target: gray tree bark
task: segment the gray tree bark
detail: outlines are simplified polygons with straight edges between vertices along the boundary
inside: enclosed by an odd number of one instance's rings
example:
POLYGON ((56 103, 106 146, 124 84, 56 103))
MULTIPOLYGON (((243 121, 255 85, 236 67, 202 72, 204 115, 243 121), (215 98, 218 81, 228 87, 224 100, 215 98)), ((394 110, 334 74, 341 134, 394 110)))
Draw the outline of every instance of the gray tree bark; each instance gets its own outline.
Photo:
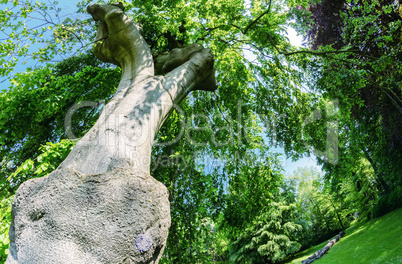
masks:
POLYGON ((314 262, 316 260, 324 256, 324 254, 328 253, 329 249, 345 235, 345 231, 341 231, 335 238, 329 241, 328 242, 326 246, 320 250, 319 250, 307 259, 302 261, 302 264, 310 264, 314 262))
POLYGON ((216 89, 213 66, 213 57, 210 51, 197 44, 181 49, 177 49, 156 59, 156 69, 160 72, 167 72, 166 76, 154 76, 154 62, 150 49, 142 37, 139 28, 125 15, 121 4, 96 5, 92 4, 86 9, 99 24, 94 54, 102 61, 114 63, 122 68, 122 77, 114 97, 105 107, 94 127, 79 141, 64 162, 53 172, 45 177, 30 180, 21 185, 15 196, 12 207, 12 222, 10 228, 10 252, 6 263, 42 264, 133 263, 158 263, 164 249, 170 224, 170 209, 167 188, 150 176, 151 148, 155 137, 162 124, 174 107, 194 89, 212 91, 216 89))

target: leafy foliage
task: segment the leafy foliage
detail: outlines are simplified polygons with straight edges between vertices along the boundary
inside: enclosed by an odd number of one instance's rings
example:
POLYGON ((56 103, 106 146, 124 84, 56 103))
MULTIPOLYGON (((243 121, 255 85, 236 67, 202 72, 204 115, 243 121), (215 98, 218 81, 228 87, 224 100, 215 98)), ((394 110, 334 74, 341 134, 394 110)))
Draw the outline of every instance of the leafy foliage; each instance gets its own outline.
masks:
POLYGON ((11 197, 3 198, 0 202, 0 218, 1 222, 0 227, 0 260, 3 264, 4 263, 8 254, 9 241, 8 236, 9 226, 11 222, 11 204, 14 196, 9 196, 11 197))
POLYGON ((69 140, 64 139, 57 143, 46 142, 46 145, 41 146, 39 149, 42 153, 36 157, 35 161, 28 159, 15 170, 10 176, 10 177, 7 179, 15 184, 14 180, 22 180, 29 179, 35 177, 41 177, 45 176, 57 168, 57 167, 68 155, 75 144, 75 143, 69 140), (21 175, 26 175, 25 177, 21 175))
MULTIPOLYGON (((73 105, 85 101, 93 101, 108 100, 115 88, 118 78, 119 70, 111 68, 102 67, 103 64, 95 60, 91 54, 80 57, 75 57, 53 66, 48 66, 36 69, 28 69, 25 73, 17 74, 12 81, 13 86, 1 93, 0 104, 2 110, 0 118, 0 159, 4 166, 1 172, 1 182, 7 181, 7 175, 14 172, 16 168, 25 162, 26 166, 30 166, 28 160, 36 159, 41 152, 40 146, 50 142, 55 143, 66 137, 65 132, 66 114, 73 105)), ((90 109, 86 108, 75 111, 71 121, 72 131, 76 137, 81 137, 93 124, 99 112, 99 107, 90 109)), ((6 187, 12 193, 19 184, 28 178, 22 176, 21 181, 17 179, 14 185, 6 187)))
POLYGON ((77 48, 84 48, 85 46, 81 39, 90 32, 87 27, 89 20, 73 19, 72 16, 65 18, 62 13, 62 9, 58 5, 58 1, 40 2, 9 0, 3 0, 0 2, 3 7, 1 11, 0 26, 0 36, 1 40, 0 47, 1 52, 0 61, 2 67, 0 69, 0 76, 6 76, 12 72, 17 63, 21 62, 25 64, 32 60, 42 63, 53 61, 57 57, 68 58, 63 55, 74 52, 77 48))
MULTIPOLYGON (((337 31, 326 31, 326 37, 315 30, 310 31, 310 40, 313 46, 331 44, 332 55, 324 56, 321 60, 322 67, 315 83, 315 88, 321 90, 324 97, 338 99, 341 115, 339 121, 342 128, 339 132, 341 136, 340 153, 344 158, 352 156, 358 160, 364 158, 369 161, 375 173, 375 177, 380 189, 384 192, 388 192, 401 184, 400 173, 402 137, 401 131, 402 109, 402 93, 400 79, 401 72, 400 61, 401 56, 400 41, 401 23, 400 4, 394 1, 338 1, 332 5, 326 5, 324 1, 313 8, 312 13, 316 23, 316 28, 322 25, 335 24, 339 26, 337 31), (330 17, 325 16, 324 10, 330 10, 334 15, 330 17), (347 52, 336 52, 341 48, 347 52)), ((339 167, 325 164, 325 168, 336 186, 338 173, 339 167)))

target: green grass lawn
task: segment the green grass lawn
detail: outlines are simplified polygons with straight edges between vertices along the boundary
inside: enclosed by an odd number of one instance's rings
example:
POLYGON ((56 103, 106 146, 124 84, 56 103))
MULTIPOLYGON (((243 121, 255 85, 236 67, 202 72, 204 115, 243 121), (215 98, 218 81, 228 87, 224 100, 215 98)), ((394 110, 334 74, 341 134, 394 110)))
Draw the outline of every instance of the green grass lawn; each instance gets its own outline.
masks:
MULTIPOLYGON (((346 235, 342 238, 320 259, 312 263, 317 264, 331 264, 336 263, 349 264, 361 263, 374 264, 391 264, 402 263, 402 208, 379 218, 363 223, 355 225, 346 230, 346 235)), ((294 259, 285 263, 299 263, 310 256, 316 251, 324 247, 327 242, 308 249, 296 255, 294 259)))

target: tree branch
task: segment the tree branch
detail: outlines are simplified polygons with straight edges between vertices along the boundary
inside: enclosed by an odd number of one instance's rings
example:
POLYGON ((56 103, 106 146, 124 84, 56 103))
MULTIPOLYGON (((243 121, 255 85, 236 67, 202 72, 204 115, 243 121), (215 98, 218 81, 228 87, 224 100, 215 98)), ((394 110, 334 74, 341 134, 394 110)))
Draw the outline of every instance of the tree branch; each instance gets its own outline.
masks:
POLYGON ((226 118, 221 108, 220 107, 218 101, 217 103, 218 99, 217 101, 218 95, 217 96, 216 91, 214 91, 214 93, 216 100, 216 105, 218 108, 224 120, 229 124, 230 124, 226 118))
POLYGON ((357 50, 345 50, 327 51, 321 51, 303 50, 298 50, 300 51, 288 52, 280 52, 280 54, 287 56, 298 54, 300 54, 305 53, 319 56, 322 55, 333 54, 350 53, 354 53, 359 51, 357 50))
POLYGON ((386 90, 380 86, 380 87, 383 91, 389 98, 393 103, 396 108, 398 109, 401 114, 402 114, 402 109, 398 104, 386 90))
POLYGON ((269 4, 268 9, 259 16, 252 21, 243 31, 243 34, 246 34, 249 29, 260 19, 265 15, 270 12, 270 11, 272 4, 272 0, 270 0, 269 4))

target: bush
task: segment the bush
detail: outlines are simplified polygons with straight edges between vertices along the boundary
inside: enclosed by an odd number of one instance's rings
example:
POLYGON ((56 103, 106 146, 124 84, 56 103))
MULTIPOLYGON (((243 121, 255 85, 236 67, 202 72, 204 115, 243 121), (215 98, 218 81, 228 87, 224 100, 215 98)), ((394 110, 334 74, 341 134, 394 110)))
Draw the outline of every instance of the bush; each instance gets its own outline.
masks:
POLYGON ((388 198, 388 204, 391 210, 395 210, 401 207, 402 207, 402 187, 400 186, 398 186, 395 190, 391 192, 388 198))
POLYGON ((402 207, 402 186, 398 186, 398 187, 389 193, 381 196, 375 205, 374 210, 374 217, 378 217, 386 214, 387 213, 402 207))

